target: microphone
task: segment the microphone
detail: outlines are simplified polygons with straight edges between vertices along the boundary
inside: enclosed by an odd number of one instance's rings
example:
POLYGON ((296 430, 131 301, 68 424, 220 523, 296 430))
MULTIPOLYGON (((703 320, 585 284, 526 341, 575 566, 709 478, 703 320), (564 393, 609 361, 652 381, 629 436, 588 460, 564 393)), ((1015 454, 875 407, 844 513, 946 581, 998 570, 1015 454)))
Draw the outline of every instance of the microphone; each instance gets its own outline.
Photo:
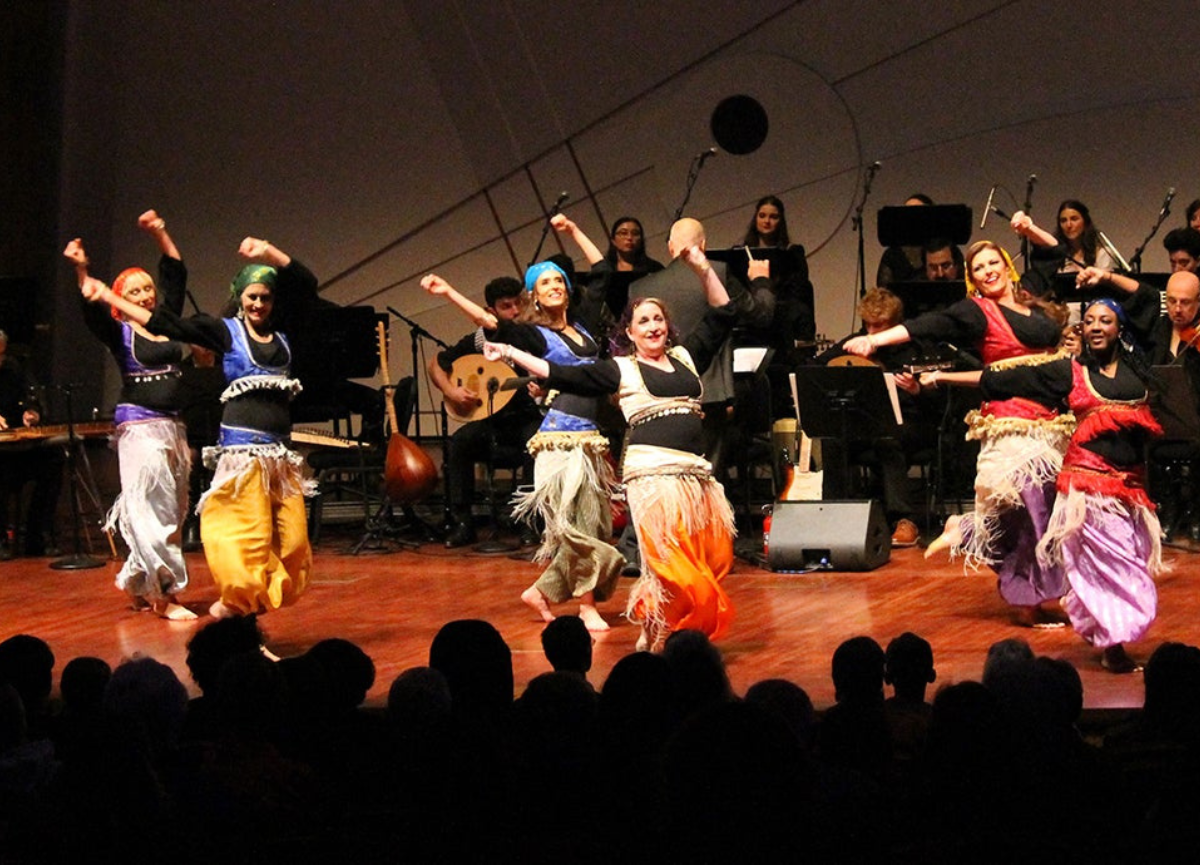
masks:
POLYGON ((1176 193, 1176 188, 1170 187, 1167 192, 1161 208, 1159 218, 1164 219, 1169 213, 1169 207, 1176 193))
POLYGON ((868 166, 868 177, 873 178, 876 173, 880 170, 882 166, 880 161, 876 160, 868 166))
POLYGON ((698 154, 697 158, 699 165, 703 165, 706 160, 719 154, 717 147, 710 147, 698 154))
POLYGON ((1027 185, 1031 186, 1036 183, 1038 178, 1036 174, 1031 174, 1027 179, 1027 185))
POLYGON ((558 196, 550 212, 550 218, 561 212, 561 207, 569 197, 569 193, 564 190, 558 196))
POLYGON ((984 229, 989 213, 991 212, 995 193, 997 186, 993 185, 989 192, 980 224, 980 229, 984 229))

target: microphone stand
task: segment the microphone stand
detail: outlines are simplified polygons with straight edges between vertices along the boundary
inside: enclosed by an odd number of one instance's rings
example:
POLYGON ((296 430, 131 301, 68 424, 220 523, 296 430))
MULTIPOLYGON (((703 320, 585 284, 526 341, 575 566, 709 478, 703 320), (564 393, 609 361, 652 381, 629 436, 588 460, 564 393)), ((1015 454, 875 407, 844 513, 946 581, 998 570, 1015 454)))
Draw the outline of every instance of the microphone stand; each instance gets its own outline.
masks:
POLYGON ((865 258, 863 222, 863 215, 866 203, 869 197, 874 177, 879 168, 878 163, 873 163, 869 167, 863 184, 862 197, 852 218, 852 230, 858 234, 857 251, 858 285, 858 294, 860 298, 865 295, 866 290, 865 269, 865 258))
POLYGON ((1155 235, 1170 213, 1169 203, 1162 208, 1162 209, 1156 221, 1143 241, 1138 247, 1129 260, 1129 269, 1131 273, 1141 274, 1142 257, 1144 250, 1150 241, 1155 235))
POLYGON ((530 267, 538 261, 543 247, 551 227, 551 220, 561 212, 561 207, 568 197, 568 193, 562 192, 559 196, 551 210, 547 215, 544 222, 540 239, 532 257, 526 268, 530 267))
POLYGON ((703 152, 692 159, 687 176, 683 200, 675 212, 673 222, 680 220, 704 165, 708 158, 715 154, 711 148, 703 152))
POLYGON ((495 481, 495 453, 497 445, 494 418, 494 400, 499 388, 499 382, 494 376, 490 376, 487 382, 487 415, 486 420, 488 424, 489 460, 486 468, 488 484, 489 509, 493 525, 493 535, 489 540, 478 543, 473 548, 476 552, 484 554, 512 553, 518 549, 518 545, 499 539, 499 519, 495 501, 494 485, 495 481))
POLYGON ((386 306, 387 311, 408 325, 410 332, 410 342, 411 360, 413 372, 413 390, 415 431, 414 440, 419 443, 421 439, 421 414, 419 394, 419 383, 421 378, 418 365, 419 355, 418 347, 420 338, 425 338, 443 349, 449 349, 448 345, 425 329, 415 321, 408 317, 391 306, 386 306))
MULTIPOLYGON (((1026 184, 1026 191, 1023 210, 1026 215, 1030 215, 1032 208, 1032 201, 1033 189, 1036 179, 1036 175, 1030 175, 1026 184)), ((1030 241, 1028 237, 1022 235, 1021 254, 1023 260, 1025 271, 1029 271, 1030 263, 1029 255, 1030 251, 1030 241)))
POLYGON ((77 449, 81 443, 76 433, 73 418, 73 410, 72 395, 74 386, 70 384, 57 386, 65 395, 67 408, 68 450, 67 468, 70 480, 70 499, 71 503, 74 553, 60 558, 50 563, 49 568, 57 570, 78 570, 102 567, 104 562, 82 552, 80 525, 81 519, 78 496, 78 482, 77 449))

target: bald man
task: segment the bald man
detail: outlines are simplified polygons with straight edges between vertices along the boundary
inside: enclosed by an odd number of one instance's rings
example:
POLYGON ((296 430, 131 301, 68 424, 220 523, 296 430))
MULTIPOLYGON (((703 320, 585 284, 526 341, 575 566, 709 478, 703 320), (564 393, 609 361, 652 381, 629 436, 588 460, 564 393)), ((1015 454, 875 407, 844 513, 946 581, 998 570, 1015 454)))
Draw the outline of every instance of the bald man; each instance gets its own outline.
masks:
MULTIPOLYGON (((643 277, 630 286, 630 297, 657 297, 667 305, 673 324, 681 335, 689 334, 703 317, 708 307, 703 293, 698 287, 695 275, 679 257, 692 245, 706 250, 705 227, 697 220, 685 217, 673 223, 667 242, 671 263, 663 270, 643 277)), ((734 398, 733 359, 733 337, 725 342, 702 379, 706 434, 706 453, 718 477, 723 466, 726 419, 734 398)), ((750 284, 748 288, 738 280, 729 278, 724 262, 712 262, 713 270, 725 285, 731 299, 738 309, 737 325, 758 329, 769 327, 775 313, 775 299, 771 287, 768 262, 756 260, 749 268, 750 284)))

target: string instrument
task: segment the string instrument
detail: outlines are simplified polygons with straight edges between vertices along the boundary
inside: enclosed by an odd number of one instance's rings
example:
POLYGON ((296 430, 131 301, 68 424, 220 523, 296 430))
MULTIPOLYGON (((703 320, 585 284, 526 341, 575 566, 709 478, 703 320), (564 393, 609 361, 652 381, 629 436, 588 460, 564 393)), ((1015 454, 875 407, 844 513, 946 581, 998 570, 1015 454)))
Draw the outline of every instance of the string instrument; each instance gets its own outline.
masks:
POLYGON ((291 441, 295 445, 299 445, 343 449, 353 449, 362 447, 360 442, 331 434, 324 430, 305 427, 293 427, 290 434, 291 441))
POLYGON ((515 388, 503 386, 518 377, 511 367, 500 361, 489 360, 481 354, 468 354, 453 361, 450 379, 454 385, 465 388, 474 394, 476 401, 475 408, 463 413, 448 400, 445 404, 448 414, 459 421, 470 422, 486 418, 504 408, 516 393, 515 388))
MULTIPOLYGON (((35 441, 59 437, 66 437, 69 433, 68 424, 57 424, 55 425, 42 425, 30 427, 18 427, 0 431, 0 443, 23 441, 35 441)), ((75 435, 79 437, 99 437, 111 435, 115 430, 114 424, 110 422, 90 422, 73 424, 75 435)))
POLYGON ((437 468, 428 454, 417 444, 400 432, 394 404, 394 388, 391 383, 387 354, 387 341, 385 324, 379 321, 376 326, 378 347, 388 420, 391 428, 385 465, 384 486, 388 498, 394 503, 412 503, 418 501, 432 491, 438 481, 437 468))

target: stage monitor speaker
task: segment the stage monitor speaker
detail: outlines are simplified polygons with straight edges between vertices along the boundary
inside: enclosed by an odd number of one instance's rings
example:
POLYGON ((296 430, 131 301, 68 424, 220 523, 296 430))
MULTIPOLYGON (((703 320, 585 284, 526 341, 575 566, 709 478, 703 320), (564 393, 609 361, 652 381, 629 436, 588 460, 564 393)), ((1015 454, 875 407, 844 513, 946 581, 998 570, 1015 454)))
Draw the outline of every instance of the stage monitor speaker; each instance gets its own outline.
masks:
POLYGON ((877 500, 849 500, 845 501, 811 501, 777 502, 774 506, 770 531, 767 564, 772 571, 821 569, 839 571, 863 571, 876 569, 889 561, 891 548, 891 533, 881 505, 877 500))

